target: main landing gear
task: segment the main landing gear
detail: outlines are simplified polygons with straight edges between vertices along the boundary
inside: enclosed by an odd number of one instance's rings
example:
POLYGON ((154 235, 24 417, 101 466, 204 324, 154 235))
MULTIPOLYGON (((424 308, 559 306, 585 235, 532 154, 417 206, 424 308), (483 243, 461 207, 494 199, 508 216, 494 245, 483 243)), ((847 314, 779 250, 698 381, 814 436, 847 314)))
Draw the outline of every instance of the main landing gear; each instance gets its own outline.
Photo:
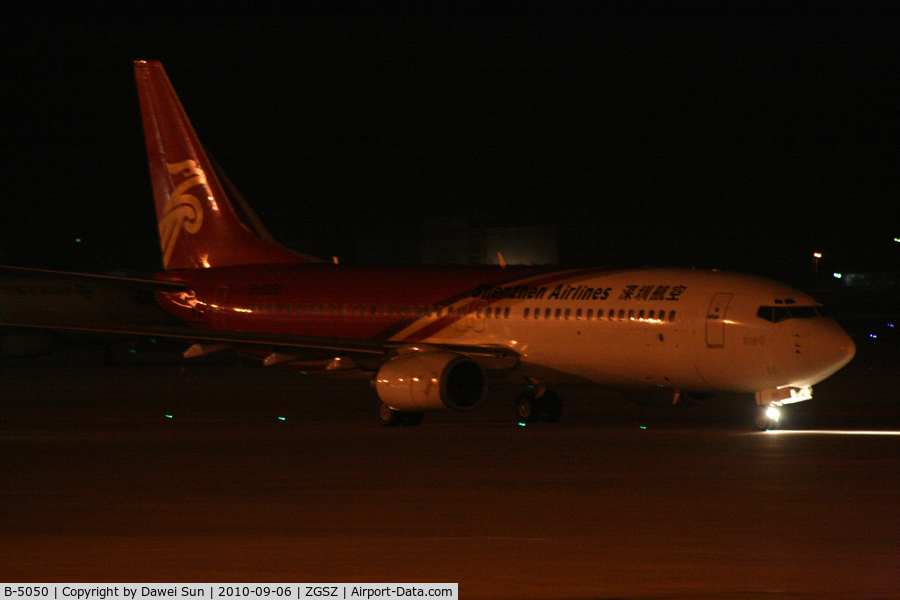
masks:
POLYGON ((383 403, 382 403, 379 410, 379 418, 382 425, 387 427, 404 426, 417 426, 421 424, 425 413, 419 412, 415 412, 399 411, 394 409, 383 403))
POLYGON ((560 420, 562 412, 562 403, 560 397, 555 392, 548 390, 528 390, 521 393, 517 398, 516 405, 517 415, 521 423, 534 423, 540 421, 554 423, 560 420))

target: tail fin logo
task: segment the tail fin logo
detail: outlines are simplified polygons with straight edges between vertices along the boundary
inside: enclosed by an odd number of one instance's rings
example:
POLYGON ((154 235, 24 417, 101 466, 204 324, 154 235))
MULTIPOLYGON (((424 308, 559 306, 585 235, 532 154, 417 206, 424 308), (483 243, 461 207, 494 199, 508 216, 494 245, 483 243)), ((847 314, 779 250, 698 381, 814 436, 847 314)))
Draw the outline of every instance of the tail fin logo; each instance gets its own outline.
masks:
POLYGON ((201 229, 203 221, 203 208, 201 202, 197 197, 186 192, 197 186, 203 186, 203 192, 208 198, 207 180, 203 171, 194 160, 186 160, 175 164, 167 164, 167 169, 173 177, 181 175, 185 178, 171 193, 164 209, 163 214, 159 221, 159 232, 163 254, 163 264, 167 269, 182 229, 193 235, 201 229))

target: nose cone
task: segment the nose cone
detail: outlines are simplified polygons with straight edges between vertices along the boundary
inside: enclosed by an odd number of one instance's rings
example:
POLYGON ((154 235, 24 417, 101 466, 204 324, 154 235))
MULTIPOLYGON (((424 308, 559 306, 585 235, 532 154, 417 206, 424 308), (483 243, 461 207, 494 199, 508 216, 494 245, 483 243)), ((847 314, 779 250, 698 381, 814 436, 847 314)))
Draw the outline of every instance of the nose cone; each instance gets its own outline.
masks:
POLYGON ((811 337, 809 347, 809 359, 811 370, 808 385, 814 384, 825 379, 835 373, 849 363, 855 355, 856 351, 855 344, 848 334, 833 320, 822 320, 811 337))

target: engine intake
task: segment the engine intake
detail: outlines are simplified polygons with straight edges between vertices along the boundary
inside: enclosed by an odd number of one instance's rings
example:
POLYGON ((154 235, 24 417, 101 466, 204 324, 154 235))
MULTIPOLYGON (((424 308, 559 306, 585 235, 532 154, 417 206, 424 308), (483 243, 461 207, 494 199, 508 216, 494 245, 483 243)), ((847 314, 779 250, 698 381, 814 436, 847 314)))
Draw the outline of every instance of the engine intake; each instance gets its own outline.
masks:
POLYGON ((406 411, 420 411, 438 409, 450 409, 462 411, 472 410, 481 404, 485 396, 487 381, 483 368, 469 357, 446 351, 427 352, 403 354, 384 364, 380 369, 375 380, 375 388, 382 402, 395 410, 406 411))

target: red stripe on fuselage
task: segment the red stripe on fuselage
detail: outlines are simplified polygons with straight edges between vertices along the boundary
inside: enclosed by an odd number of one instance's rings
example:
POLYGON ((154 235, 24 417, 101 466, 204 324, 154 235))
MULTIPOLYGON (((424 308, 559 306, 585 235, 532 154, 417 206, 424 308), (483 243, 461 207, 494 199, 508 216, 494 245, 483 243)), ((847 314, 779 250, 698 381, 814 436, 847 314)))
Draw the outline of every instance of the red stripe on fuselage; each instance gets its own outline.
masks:
MULTIPOLYGON (((200 304, 209 311, 222 310, 212 306, 218 289, 224 286, 229 288, 224 308, 225 328, 252 331, 340 337, 386 341, 394 338, 418 322, 422 322, 421 328, 400 338, 404 341, 421 341, 457 324, 477 310, 511 298, 502 296, 492 299, 490 290, 485 291, 486 298, 475 295, 480 286, 488 286, 494 290, 519 286, 543 287, 567 281, 571 283, 612 272, 598 269, 554 270, 544 267, 382 267, 342 266, 326 264, 282 265, 239 266, 160 273, 157 278, 183 280, 193 289, 200 304), (449 315, 429 319, 410 312, 405 315, 369 314, 362 316, 342 313, 344 306, 406 307, 407 312, 422 307, 455 307, 449 315), (276 314, 274 308, 279 305, 329 307, 328 314, 276 314), (268 312, 244 313, 239 310, 255 304, 268 304, 268 312), (339 314, 330 314, 333 305, 339 305, 339 314)), ((172 295, 161 302, 178 316, 198 327, 221 328, 221 321, 200 311, 190 311, 172 295)))

